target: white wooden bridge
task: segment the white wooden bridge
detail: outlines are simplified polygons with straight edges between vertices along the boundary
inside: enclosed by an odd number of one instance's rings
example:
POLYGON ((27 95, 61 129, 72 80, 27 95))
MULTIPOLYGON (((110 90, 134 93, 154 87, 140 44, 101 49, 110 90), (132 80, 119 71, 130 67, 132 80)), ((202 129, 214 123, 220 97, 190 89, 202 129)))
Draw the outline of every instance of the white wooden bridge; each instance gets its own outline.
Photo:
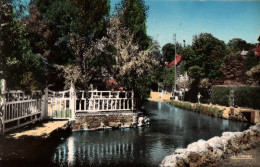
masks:
POLYGON ((43 91, 37 91, 27 94, 23 91, 7 91, 5 86, 3 83, 2 87, 0 115, 0 133, 4 134, 4 133, 9 131, 43 119, 63 119, 74 120, 78 116, 86 114, 91 114, 93 115, 102 113, 103 114, 107 114, 113 112, 135 112, 140 105, 140 101, 135 98, 133 91, 101 91, 93 90, 89 91, 79 90, 75 90, 73 86, 69 90, 63 91, 52 91, 47 88, 43 91))

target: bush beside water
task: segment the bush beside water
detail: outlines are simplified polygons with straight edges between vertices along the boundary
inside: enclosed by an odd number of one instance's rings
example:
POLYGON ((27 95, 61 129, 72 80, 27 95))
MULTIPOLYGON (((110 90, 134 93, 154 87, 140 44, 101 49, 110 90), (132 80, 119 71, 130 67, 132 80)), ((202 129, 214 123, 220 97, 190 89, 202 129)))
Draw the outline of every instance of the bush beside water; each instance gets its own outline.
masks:
POLYGON ((193 106, 189 103, 182 102, 176 101, 172 101, 168 103, 170 103, 170 104, 175 106, 181 108, 189 110, 191 110, 204 114, 211 116, 218 117, 222 117, 223 111, 222 111, 219 109, 215 107, 210 107, 204 106, 200 104, 196 104, 193 106))
POLYGON ((189 103, 180 102, 176 101, 172 101, 169 103, 177 107, 185 109, 192 110, 192 105, 189 103))

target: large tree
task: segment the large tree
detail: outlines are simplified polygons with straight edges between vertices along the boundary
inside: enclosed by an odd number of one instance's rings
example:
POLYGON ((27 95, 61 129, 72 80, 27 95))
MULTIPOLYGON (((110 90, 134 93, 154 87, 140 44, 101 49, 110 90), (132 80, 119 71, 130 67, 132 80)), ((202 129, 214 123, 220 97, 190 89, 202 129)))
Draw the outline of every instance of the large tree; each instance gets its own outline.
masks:
POLYGON ((223 76, 224 80, 224 84, 226 85, 230 85, 245 84, 246 80, 246 67, 245 58, 241 55, 233 55, 231 56, 226 58, 224 63, 222 67, 221 68, 221 72, 223 76))
POLYGON ((174 44, 168 43, 166 44, 162 47, 162 52, 164 61, 169 63, 170 62, 173 60, 174 60, 175 51, 175 47, 174 44))
POLYGON ((146 5, 144 0, 121 0, 116 6, 116 11, 124 25, 126 27, 134 34, 134 42, 139 44, 140 45, 140 49, 146 49, 149 47, 149 43, 150 39, 147 34, 146 25, 146 20, 148 16, 148 11, 149 7, 146 5))
POLYGON ((197 66, 196 68, 201 68, 199 69, 201 77, 199 78, 213 78, 217 77, 220 73, 220 68, 222 64, 226 54, 226 50, 225 43, 210 34, 206 33, 202 33, 202 34, 194 36, 193 43, 191 47, 187 47, 184 51, 183 58, 184 56, 185 64, 185 68, 190 71, 192 69, 196 69, 192 66, 197 66))
POLYGON ((239 53, 244 50, 247 51, 253 50, 252 49, 256 46, 253 44, 248 43, 244 40, 239 38, 234 38, 230 40, 229 41, 227 44, 227 46, 229 50, 229 52, 234 53, 240 52, 239 53))
MULTIPOLYGON (((164 61, 169 63, 170 62, 174 60, 175 56, 175 44, 169 43, 165 44, 162 48, 162 54, 164 61)), ((176 46, 176 54, 182 53, 183 49, 180 43, 177 43, 176 46)))
POLYGON ((0 39, 1 57, 1 71, 3 71, 3 78, 7 80, 8 86, 10 88, 20 88, 27 89, 31 90, 36 89, 41 87, 41 80, 43 79, 42 75, 42 70, 41 58, 37 55, 33 53, 31 47, 30 48, 31 43, 30 39, 28 34, 29 34, 24 25, 20 23, 13 13, 13 9, 11 5, 1 1, 1 8, 0 12, 1 16, 1 35, 0 39))
POLYGON ((81 17, 82 17, 83 25, 82 23, 83 28, 87 33, 86 35, 87 39, 100 38, 104 35, 105 31, 105 20, 109 14, 110 10, 110 0, 68 0, 69 2, 79 9, 81 17))
POLYGON ((88 84, 95 79, 100 78, 101 82, 107 79, 112 76, 118 80, 128 89, 132 89, 139 93, 142 98, 146 98, 149 93, 149 89, 150 79, 147 74, 154 67, 152 66, 159 63, 155 58, 154 54, 157 54, 156 49, 155 50, 156 45, 152 45, 148 50, 143 51, 139 49, 139 45, 134 42, 134 38, 132 33, 119 22, 121 21, 117 18, 111 18, 107 27, 106 35, 101 39, 88 45, 84 41, 81 37, 71 34, 71 44, 75 54, 77 58, 77 62, 71 66, 63 67, 65 76, 68 84, 88 84), (76 76, 75 73, 79 73, 76 76), (141 93, 145 91, 147 93, 141 93))
MULTIPOLYGON (((69 39, 68 35, 71 33, 77 34, 84 38, 87 43, 91 43, 93 41, 102 37, 105 33, 105 20, 109 13, 110 9, 110 5, 109 0, 34 0, 32 4, 36 6, 42 15, 48 23, 54 34, 56 39, 55 44, 52 49, 57 55, 68 55, 66 58, 70 59, 72 53, 69 44, 69 39)), ((63 64, 60 61, 59 64, 63 64)))
POLYGON ((30 17, 28 17, 24 19, 22 19, 22 22, 30 33, 31 40, 33 41, 32 45, 32 49, 33 47, 35 53, 38 53, 44 56, 48 59, 51 59, 51 51, 50 47, 54 44, 54 41, 52 32, 49 27, 49 26, 42 16, 39 12, 37 8, 33 6, 31 6, 30 9, 30 17))

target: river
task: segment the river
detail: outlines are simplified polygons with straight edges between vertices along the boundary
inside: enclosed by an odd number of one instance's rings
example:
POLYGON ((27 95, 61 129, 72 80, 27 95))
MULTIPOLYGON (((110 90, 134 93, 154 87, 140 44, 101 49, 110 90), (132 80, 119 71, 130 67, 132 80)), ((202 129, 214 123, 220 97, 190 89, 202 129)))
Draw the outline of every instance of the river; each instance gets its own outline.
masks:
POLYGON ((186 110, 177 108, 165 103, 157 102, 148 102, 144 107, 147 116, 150 117, 151 122, 150 126, 128 129, 96 131, 74 132, 69 137, 61 141, 51 153, 52 154, 50 162, 52 165, 63 166, 107 166, 134 167, 138 166, 147 167, 158 166, 164 157, 172 153, 177 148, 185 148, 187 145, 200 139, 207 140, 212 137, 217 136, 221 136, 222 132, 227 131, 242 131, 246 129, 250 126, 248 123, 238 122, 207 116, 186 110))

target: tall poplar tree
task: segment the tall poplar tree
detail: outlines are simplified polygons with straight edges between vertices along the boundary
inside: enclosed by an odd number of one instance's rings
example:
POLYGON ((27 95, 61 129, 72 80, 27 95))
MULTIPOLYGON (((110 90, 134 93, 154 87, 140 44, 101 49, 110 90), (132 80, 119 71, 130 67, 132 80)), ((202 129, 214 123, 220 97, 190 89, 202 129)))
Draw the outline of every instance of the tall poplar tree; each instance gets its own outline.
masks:
POLYGON ((144 0, 121 0, 116 6, 116 11, 118 15, 119 15, 122 22, 124 23, 125 27, 129 28, 130 30, 134 35, 134 42, 138 43, 140 45, 140 49, 146 50, 149 47, 150 39, 147 34, 146 20, 148 16, 148 11, 149 7, 146 5, 144 0))

